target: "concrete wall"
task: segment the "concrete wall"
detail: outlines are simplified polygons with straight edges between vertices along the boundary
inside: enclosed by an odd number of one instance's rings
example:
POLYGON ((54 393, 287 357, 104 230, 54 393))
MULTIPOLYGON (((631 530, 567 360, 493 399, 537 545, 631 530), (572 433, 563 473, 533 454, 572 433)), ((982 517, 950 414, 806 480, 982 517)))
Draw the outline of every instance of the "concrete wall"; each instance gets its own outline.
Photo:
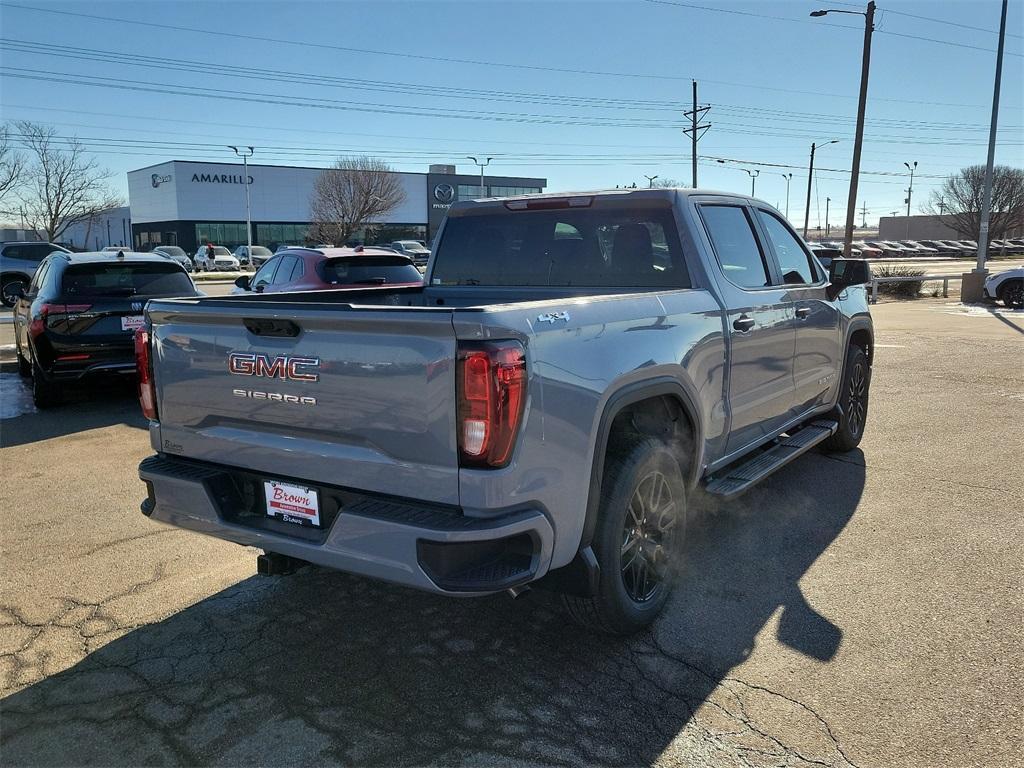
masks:
POLYGON ((98 250, 110 245, 130 245, 132 241, 131 236, 131 217, 129 207, 125 206, 101 212, 90 221, 77 223, 68 228, 58 239, 61 243, 89 250, 98 250))

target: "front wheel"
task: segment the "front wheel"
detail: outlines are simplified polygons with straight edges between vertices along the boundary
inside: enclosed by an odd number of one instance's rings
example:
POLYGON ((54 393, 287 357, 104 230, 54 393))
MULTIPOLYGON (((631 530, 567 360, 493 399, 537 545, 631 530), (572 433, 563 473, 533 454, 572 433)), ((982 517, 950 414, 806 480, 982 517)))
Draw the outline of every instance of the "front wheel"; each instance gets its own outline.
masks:
POLYGON ((871 370, 864 349, 858 346, 851 346, 847 354, 839 403, 842 414, 837 431, 822 444, 825 451, 843 452, 850 451, 857 447, 862 439, 868 413, 869 394, 871 370))
POLYGON ((566 595, 562 598, 571 617, 582 626, 608 634, 625 635, 636 632, 653 622, 665 605, 679 569, 686 518, 686 498, 681 467, 670 447, 655 439, 641 438, 624 447, 609 460, 602 483, 597 526, 592 544, 600 569, 598 593, 587 597, 566 595))
POLYGON ((1000 287, 999 292, 999 297, 1003 304, 1008 308, 1020 308, 1024 307, 1024 280, 1009 280, 1000 287))

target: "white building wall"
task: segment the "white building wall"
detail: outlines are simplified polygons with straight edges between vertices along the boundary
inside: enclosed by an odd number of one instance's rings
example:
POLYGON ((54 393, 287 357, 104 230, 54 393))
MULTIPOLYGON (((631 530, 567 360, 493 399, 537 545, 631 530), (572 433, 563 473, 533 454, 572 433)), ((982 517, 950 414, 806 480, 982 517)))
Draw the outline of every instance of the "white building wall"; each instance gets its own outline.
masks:
MULTIPOLYGON (((210 221, 244 221, 246 214, 242 163, 199 163, 174 161, 127 174, 134 223, 183 220, 210 221)), ((320 169, 251 165, 249 169, 251 205, 252 221, 305 223, 309 221, 309 201, 320 169)), ((406 195, 404 203, 386 216, 386 222, 427 224, 426 174, 397 173, 406 195)))
POLYGON ((106 210, 98 214, 89 221, 78 222, 67 228, 58 238, 61 243, 89 250, 99 250, 110 245, 124 245, 130 247, 132 240, 130 208, 126 206, 106 210))

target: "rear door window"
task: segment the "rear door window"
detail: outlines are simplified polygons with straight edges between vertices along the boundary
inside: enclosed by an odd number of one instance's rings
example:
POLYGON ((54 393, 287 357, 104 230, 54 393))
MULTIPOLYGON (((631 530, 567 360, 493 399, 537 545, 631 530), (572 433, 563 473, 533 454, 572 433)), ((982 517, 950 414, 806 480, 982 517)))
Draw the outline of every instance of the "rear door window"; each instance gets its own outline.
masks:
POLYGON ((761 209, 757 209, 757 214, 773 248, 783 282, 787 284, 808 284, 818 282, 819 278, 808 254, 796 237, 775 215, 761 209))
POLYGON ((768 267, 745 208, 731 205, 700 205, 699 210, 723 273, 730 282, 743 288, 759 288, 771 285, 768 267))
POLYGON ((566 286, 624 288, 687 288, 690 284, 671 209, 571 208, 567 209, 502 212, 448 218, 435 258, 432 282, 436 285, 528 286, 566 286))
POLYGON ((406 258, 382 256, 364 256, 360 257, 326 259, 321 266, 321 276, 325 282, 337 285, 414 283, 422 281, 421 273, 406 258))
POLYGON ((293 270, 295 266, 296 258, 292 256, 282 256, 280 262, 272 281, 276 285, 281 285, 290 282, 293 270))
POLYGON ((68 297, 138 296, 178 296, 195 295, 195 290, 189 277, 181 268, 172 263, 93 263, 70 265, 63 273, 62 294, 68 297))

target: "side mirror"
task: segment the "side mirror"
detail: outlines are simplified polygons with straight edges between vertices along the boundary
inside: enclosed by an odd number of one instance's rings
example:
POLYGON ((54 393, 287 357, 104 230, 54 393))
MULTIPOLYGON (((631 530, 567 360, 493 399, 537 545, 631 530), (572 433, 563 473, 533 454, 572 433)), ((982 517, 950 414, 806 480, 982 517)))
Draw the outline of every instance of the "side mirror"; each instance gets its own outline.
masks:
POLYGON ((242 275, 235 280, 234 283, 236 286, 244 290, 250 290, 250 276, 246 275, 242 275))
POLYGON ((828 268, 830 282, 827 291, 830 300, 836 298, 842 291, 851 286, 871 283, 871 271, 868 261, 861 259, 842 259, 838 258, 832 260, 828 268))

